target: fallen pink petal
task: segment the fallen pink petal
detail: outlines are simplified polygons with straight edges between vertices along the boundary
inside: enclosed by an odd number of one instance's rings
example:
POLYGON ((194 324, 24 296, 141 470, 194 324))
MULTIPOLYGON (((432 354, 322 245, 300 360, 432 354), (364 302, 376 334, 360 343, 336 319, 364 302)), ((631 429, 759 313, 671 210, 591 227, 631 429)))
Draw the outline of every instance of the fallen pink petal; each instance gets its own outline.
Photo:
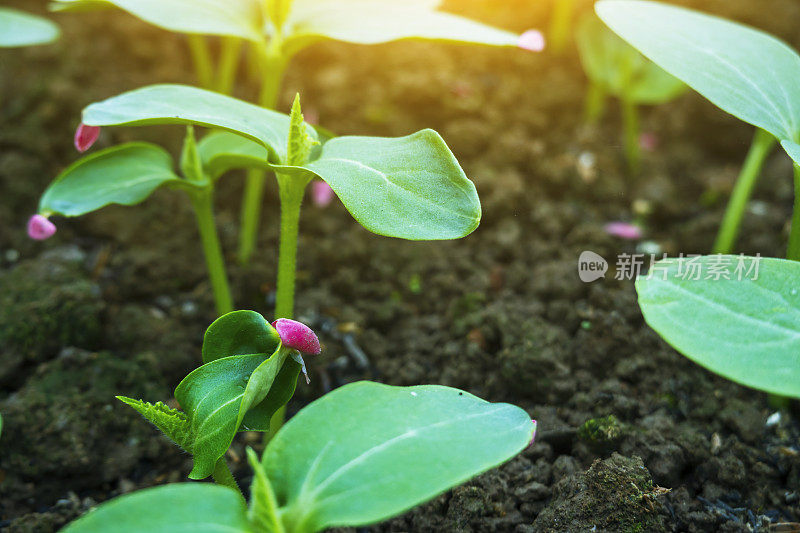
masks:
POLYGON ((538 30, 529 30, 520 35, 517 46, 522 49, 534 52, 542 52, 546 46, 546 40, 543 34, 538 30))
POLYGON ((306 325, 294 320, 288 319, 278 319, 272 324, 277 331, 284 346, 294 349, 302 353, 313 355, 321 353, 321 346, 317 335, 306 325))
POLYGON ((637 240, 642 238, 642 230, 636 225, 624 222, 612 222, 604 226, 604 231, 610 235, 628 240, 637 240))
POLYGON ((81 153, 85 152, 91 148, 98 139, 101 129, 100 127, 90 126, 84 124, 80 124, 75 133, 74 142, 75 148, 81 153))
POLYGON ((335 194, 333 190, 326 182, 317 180, 312 183, 312 202, 318 207, 327 207, 333 201, 335 194))
POLYGON ((28 236, 32 239, 42 241, 48 239, 56 233, 57 229, 55 225, 47 218, 41 215, 37 214, 28 219, 27 230, 28 236))

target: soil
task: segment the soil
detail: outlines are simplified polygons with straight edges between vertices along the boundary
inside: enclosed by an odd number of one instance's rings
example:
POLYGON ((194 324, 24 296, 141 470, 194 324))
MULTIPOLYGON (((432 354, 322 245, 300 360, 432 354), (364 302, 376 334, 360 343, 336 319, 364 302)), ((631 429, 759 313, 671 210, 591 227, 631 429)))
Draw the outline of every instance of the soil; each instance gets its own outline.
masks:
MULTIPOLYGON (((511 462, 369 531, 544 532, 557 531, 797 531, 800 514, 800 417, 796 402, 774 408, 767 395, 733 384, 698 367, 667 346, 642 320, 632 281, 613 279, 618 254, 657 249, 670 254, 708 252, 753 131, 692 93, 643 114, 643 127, 660 138, 638 176, 627 176, 622 155, 618 114, 613 104, 601 125, 587 128, 580 117, 586 84, 574 50, 560 56, 425 43, 396 43, 373 48, 326 43, 307 50, 293 63, 283 94, 282 107, 300 90, 307 110, 335 132, 400 136, 428 126, 442 133, 477 186, 485 209, 481 227, 465 240, 417 244, 374 236, 357 225, 340 205, 304 208, 299 262, 297 316, 320 331, 325 352, 310 362, 311 386, 300 386, 290 412, 342 383, 367 378, 400 385, 435 383, 463 388, 485 399, 519 404, 540 422, 537 442, 511 462), (576 275, 577 258, 583 250, 592 250, 612 262, 606 279, 584 285, 576 275), (631 244, 603 233, 604 223, 635 218, 646 226, 645 241, 631 244)), ((28 241, 23 227, 46 184, 76 156, 70 142, 83 105, 148 83, 193 81, 183 41, 117 12, 54 16, 65 32, 58 45, 0 52, 0 412, 5 420, 0 445, 0 528, 12 532, 53 532, 98 502, 147 486, 186 479, 191 461, 113 397, 119 394, 169 402, 173 386, 198 363, 203 330, 215 317, 190 208, 178 192, 161 191, 139 208, 110 208, 80 219, 56 221, 60 232, 45 244, 28 241)), ((239 306, 271 315, 277 239, 277 200, 274 186, 268 191, 260 249, 251 267, 237 267, 234 258, 241 176, 234 174, 222 181, 217 200, 219 226, 239 306)), ((738 252, 783 256, 792 201, 790 162, 777 151, 768 163, 745 221, 738 252)), ((754 24, 800 46, 798 0, 688 0, 681 3, 754 24)), ((453 3, 453 9, 516 30, 545 26, 550 3, 471 1, 453 3)), ((161 142, 178 154, 180 137, 174 128, 104 129, 99 147, 134 139, 161 142)), ((258 435, 242 434, 228 456, 241 483, 250 482, 243 447, 259 443, 258 435)), ((44 13, 44 1, 17 0, 8 3, 44 13)), ((254 85, 242 85, 239 96, 252 97, 254 85)))

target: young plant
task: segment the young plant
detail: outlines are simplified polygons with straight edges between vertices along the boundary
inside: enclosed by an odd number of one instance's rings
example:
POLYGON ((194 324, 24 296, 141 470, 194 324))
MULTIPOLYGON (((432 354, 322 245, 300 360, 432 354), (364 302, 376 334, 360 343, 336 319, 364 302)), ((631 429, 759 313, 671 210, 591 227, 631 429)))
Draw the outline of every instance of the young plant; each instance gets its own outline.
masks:
POLYGON ((491 404, 459 390, 441 386, 394 387, 370 382, 359 382, 339 388, 301 410, 280 431, 268 445, 260 462, 252 450, 248 450, 249 462, 254 471, 249 508, 234 489, 207 484, 176 484, 148 489, 110 501, 66 527, 65 533, 178 531, 190 528, 193 533, 231 532, 312 533, 332 527, 369 525, 395 516, 517 455, 534 437, 536 425, 522 409, 506 404, 491 404))
MULTIPOLYGON (((521 36, 438 10, 441 0, 203 0, 176 0, 140 2, 129 0, 57 0, 52 4, 55 10, 75 10, 115 6, 164 29, 189 34, 192 52, 202 87, 228 92, 233 85, 242 39, 251 45, 258 59, 258 75, 263 80, 258 103, 268 109, 276 106, 284 74, 292 57, 306 47, 322 40, 335 40, 358 44, 376 44, 405 39, 426 39, 500 46, 518 46, 533 50, 542 50, 545 41, 538 32, 532 31, 521 36), (213 80, 214 68, 204 35, 215 35, 224 37, 217 78, 213 80)), ((260 169, 252 169, 248 174, 242 206, 239 257, 244 264, 248 261, 255 248, 265 185, 265 172, 260 169)))
POLYGON ((603 116, 607 97, 611 95, 619 99, 623 118, 625 152, 630 169, 634 172, 638 170, 641 157, 639 116, 638 105, 657 105, 669 102, 684 92, 686 88, 682 82, 669 74, 647 59, 611 31, 595 16, 590 14, 581 19, 577 33, 577 42, 583 67, 590 81, 586 102, 586 116, 588 121, 595 123, 603 116))
POLYGON ((0 6, 0 48, 29 46, 47 44, 57 40, 61 32, 56 25, 46 19, 14 9, 0 6))
POLYGON ((795 201, 787 257, 800 261, 800 135, 800 56, 785 43, 765 33, 737 23, 685 9, 644 0, 602 0, 596 4, 596 11, 609 27, 661 67, 686 83, 723 110, 764 131, 757 134, 743 171, 737 183, 715 245, 717 252, 728 252, 734 244, 745 208, 764 160, 769 153, 776 137, 795 163, 795 201))
POLYGON ((800 290, 796 287, 800 275, 800 262, 778 259, 717 255, 713 256, 673 259, 657 262, 651 274, 639 277, 636 283, 640 306, 648 324, 676 349, 693 361, 722 376, 744 385, 785 397, 800 398, 800 290))
POLYGON ((479 225, 481 210, 476 190, 439 134, 429 129, 402 138, 385 138, 346 136, 322 142, 313 128, 304 123, 297 98, 291 117, 217 93, 180 85, 156 85, 129 92, 86 107, 77 138, 82 149, 84 137, 95 138, 99 127, 177 124, 219 129, 196 144, 189 128, 181 165, 184 177, 174 174, 170 158, 161 148, 145 143, 130 143, 102 151, 79 161, 62 173, 44 194, 29 231, 33 237, 52 235, 50 215, 79 216, 113 203, 125 205, 139 204, 162 185, 181 189, 189 193, 197 214, 219 313, 232 310, 222 255, 213 222, 212 201, 215 180, 232 168, 257 168, 277 172, 281 203, 281 237, 277 289, 276 318, 289 318, 293 312, 299 216, 305 188, 314 177, 327 182, 356 220, 368 230, 382 235, 413 240, 457 239, 471 233, 479 225))

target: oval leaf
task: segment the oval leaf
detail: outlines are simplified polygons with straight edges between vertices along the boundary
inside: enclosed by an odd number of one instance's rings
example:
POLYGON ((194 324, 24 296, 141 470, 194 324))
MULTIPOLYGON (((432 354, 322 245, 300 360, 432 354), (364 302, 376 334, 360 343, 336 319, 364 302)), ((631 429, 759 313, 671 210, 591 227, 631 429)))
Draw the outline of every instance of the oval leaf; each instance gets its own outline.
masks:
POLYGON ((60 35, 60 29, 49 20, 20 11, 12 8, 0 7, 0 47, 18 47, 45 44, 55 41, 60 35))
POLYGON ((68 525, 61 533, 174 533, 184 531, 195 533, 252 533, 243 499, 232 488, 202 483, 181 483, 147 489, 113 499, 68 525))
POLYGON ((262 145, 232 133, 224 131, 217 131, 206 135, 198 144, 198 150, 205 173, 214 180, 231 170, 241 168, 260 168, 266 170, 272 170, 268 162, 269 153, 262 145))
POLYGON ((614 31, 661 67, 693 88, 723 110, 782 139, 795 139, 800 133, 800 56, 785 43, 765 33, 739 24, 689 10, 646 0, 602 0, 596 4, 596 12, 614 31))
POLYGON ((657 263, 652 276, 639 278, 636 283, 640 306, 648 324, 682 354, 712 371, 741 384, 784 396, 800 397, 800 290, 796 287, 800 275, 800 262, 765 258, 759 259, 735 256, 707 256, 696 260, 697 267, 690 267, 689 259, 672 259, 657 263), (753 269, 758 266, 757 280, 753 269), (699 271, 701 279, 694 279, 699 271))
POLYGON ((143 201, 158 188, 166 184, 180 184, 184 183, 172 170, 172 157, 160 147, 146 143, 128 143, 101 151, 81 159, 63 171, 48 188, 40 200, 39 209, 40 213, 54 213, 70 217, 82 215, 94 211, 110 204, 117 204, 131 206, 143 201))
POLYGON ((202 349, 202 357, 203 363, 208 363, 217 359, 237 355, 260 354, 272 354, 277 350, 281 342, 278 333, 266 320, 262 315, 254 311, 243 310, 229 313, 215 320, 205 332, 202 349))
POLYGON ((396 387, 362 381, 339 388, 304 408, 283 427, 267 446, 262 462, 280 504, 283 519, 288 531, 317 531, 337 525, 358 526, 389 518, 512 458, 529 444, 536 427, 524 410, 506 404, 491 404, 464 392, 440 386, 396 387))
POLYGON ((436 240, 460 238, 477 229, 481 216, 481 206, 475 187, 466 176, 454 156, 437 132, 431 130, 423 130, 407 137, 397 138, 355 137, 340 137, 323 144, 320 158, 302 166, 328 183, 355 219, 368 230, 381 235, 412 240, 436 240))
POLYGON ((260 30, 261 18, 259 0, 170 0, 166 2, 159 0, 56 0, 52 5, 53 9, 59 11, 80 11, 108 7, 118 7, 147 22, 167 30, 184 33, 218 35, 238 37, 254 41, 264 40, 260 30))

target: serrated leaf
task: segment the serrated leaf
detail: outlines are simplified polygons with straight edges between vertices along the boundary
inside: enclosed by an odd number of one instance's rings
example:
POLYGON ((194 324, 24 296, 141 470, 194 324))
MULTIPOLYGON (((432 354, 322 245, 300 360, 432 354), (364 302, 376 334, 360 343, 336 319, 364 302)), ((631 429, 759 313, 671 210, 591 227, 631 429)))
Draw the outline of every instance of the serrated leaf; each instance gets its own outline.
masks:
POLYGON ((507 404, 491 404, 462 391, 440 386, 396 387, 361 381, 339 388, 304 408, 284 426, 270 442, 262 459, 262 465, 281 505, 280 514, 287 531, 319 531, 328 527, 365 525, 396 515, 486 470, 507 461, 526 447, 534 435, 535 425, 525 411, 507 404))
POLYGON ((159 0, 55 0, 51 5, 55 11, 83 11, 114 7, 120 8, 145 21, 167 30, 183 33, 217 35, 237 37, 253 41, 263 41, 261 29, 261 17, 259 0, 170 0, 166 2, 159 0))
POLYGON ((179 532, 204 533, 255 533, 248 520, 245 505, 240 495, 228 487, 203 483, 181 483, 146 489, 116 498, 99 506, 65 527, 62 533, 175 533, 179 532))
POLYGON ((161 186, 183 182, 172 170, 172 158, 166 151, 155 145, 147 143, 128 143, 100 151, 77 161, 60 174, 47 189, 40 200, 39 209, 40 213, 55 214, 72 217, 92 212, 110 204, 135 205, 143 201, 161 186))
POLYGON ((220 358, 238 355, 261 354, 273 354, 279 347, 281 343, 280 338, 277 332, 262 315, 254 311, 242 310, 226 314, 214 321, 205 332, 202 349, 202 359, 205 364, 220 358))
POLYGON ((46 19, 15 9, 0 6, 0 47, 19 47, 45 44, 55 41, 60 35, 60 30, 55 24, 46 19))
POLYGON ((300 166, 307 162, 311 154, 314 147, 320 143, 313 136, 309 134, 309 128, 304 121, 304 117, 301 110, 299 93, 297 94, 294 101, 291 111, 290 120, 290 129, 287 150, 287 155, 286 164, 290 166, 300 166))
POLYGON ((192 447, 194 440, 194 435, 186 415, 184 412, 169 407, 160 401, 155 404, 122 396, 117 396, 117 399, 128 405, 141 414, 142 416, 153 424, 169 438, 187 452, 192 453, 192 447))
POLYGON ((682 354, 712 371, 741 384, 784 396, 800 397, 800 292, 797 281, 800 277, 800 262, 767 258, 759 259, 735 256, 708 256, 693 260, 696 266, 690 266, 688 258, 660 261, 652 276, 641 276, 636 283, 640 306, 648 324, 682 354), (713 277, 706 279, 712 267, 713 277))

